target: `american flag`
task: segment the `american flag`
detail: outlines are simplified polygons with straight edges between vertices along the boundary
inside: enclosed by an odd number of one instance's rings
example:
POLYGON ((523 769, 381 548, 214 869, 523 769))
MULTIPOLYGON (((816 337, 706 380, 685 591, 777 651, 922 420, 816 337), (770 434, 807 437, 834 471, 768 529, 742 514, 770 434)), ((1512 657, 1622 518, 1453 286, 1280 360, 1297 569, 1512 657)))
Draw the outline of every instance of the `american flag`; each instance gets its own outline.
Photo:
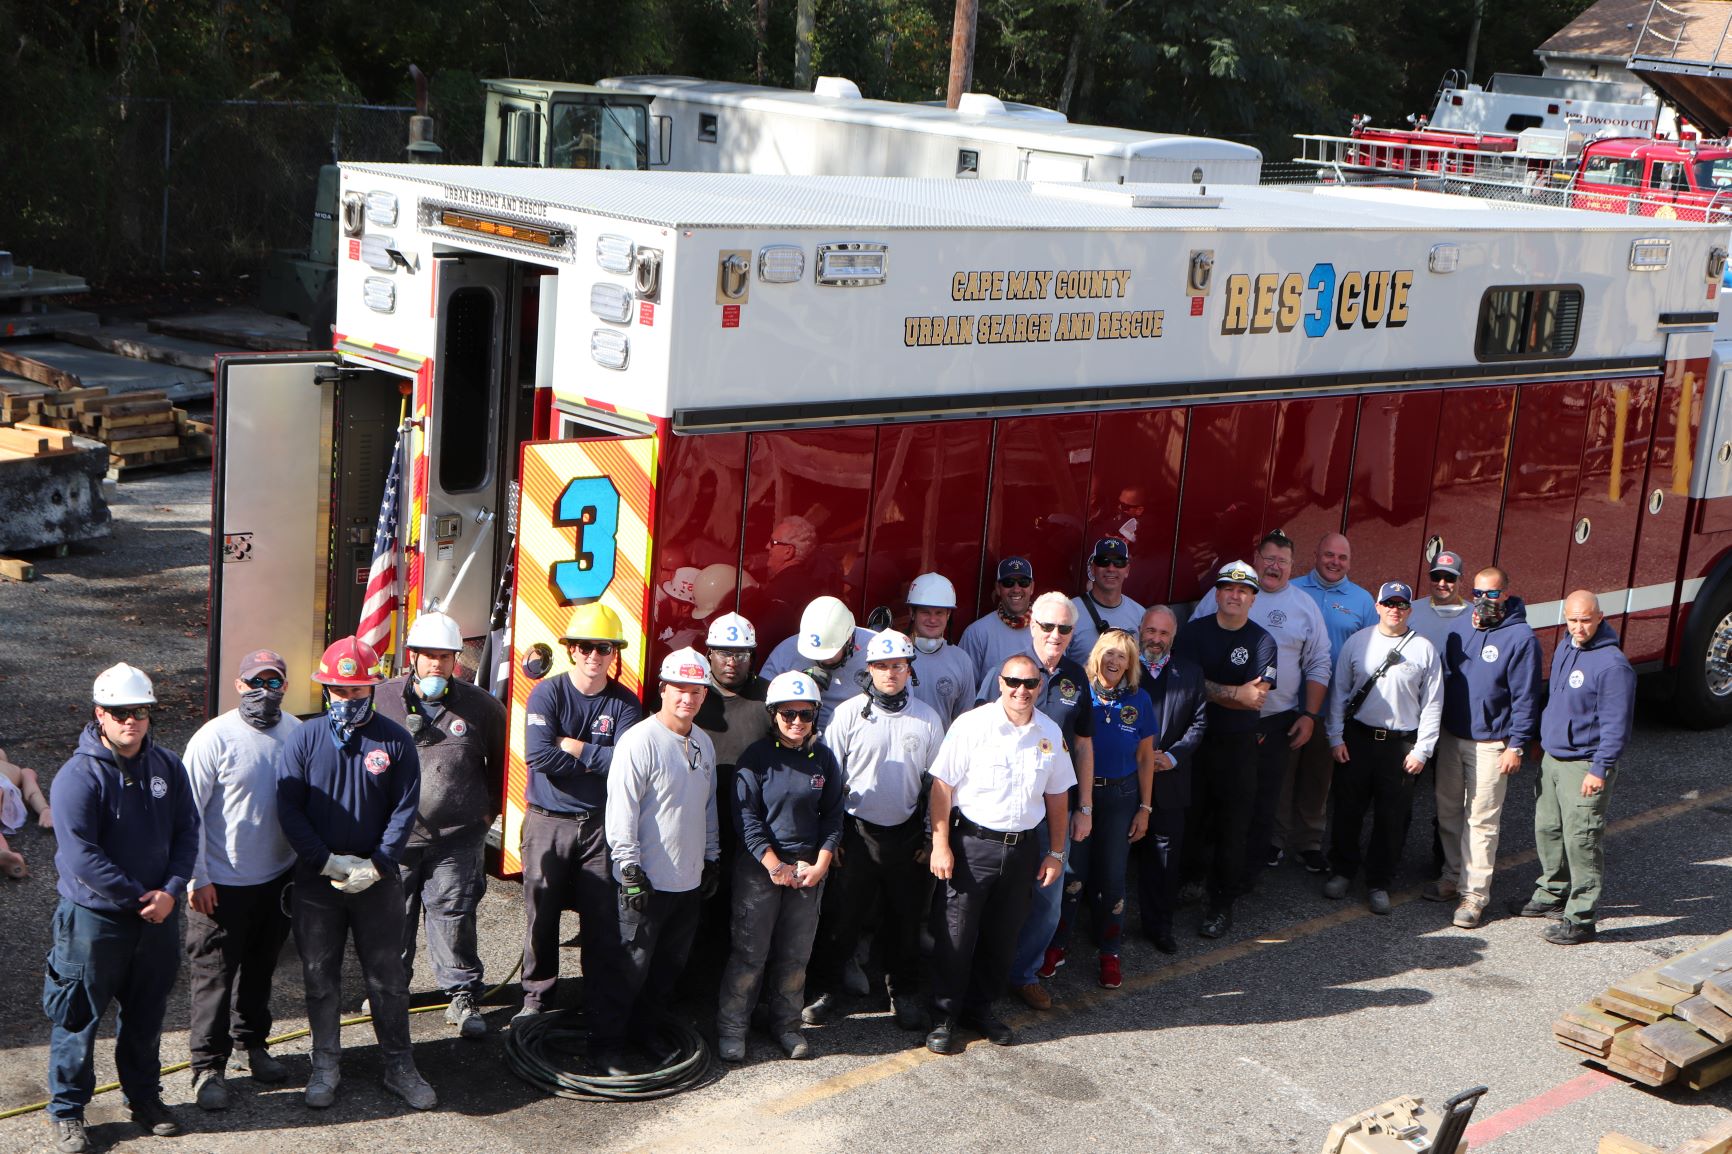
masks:
POLYGON ((399 571, 398 567, 399 499, 407 438, 399 434, 386 481, 376 528, 373 552, 360 618, 356 633, 362 642, 382 653, 392 633, 393 615, 399 605, 399 571))

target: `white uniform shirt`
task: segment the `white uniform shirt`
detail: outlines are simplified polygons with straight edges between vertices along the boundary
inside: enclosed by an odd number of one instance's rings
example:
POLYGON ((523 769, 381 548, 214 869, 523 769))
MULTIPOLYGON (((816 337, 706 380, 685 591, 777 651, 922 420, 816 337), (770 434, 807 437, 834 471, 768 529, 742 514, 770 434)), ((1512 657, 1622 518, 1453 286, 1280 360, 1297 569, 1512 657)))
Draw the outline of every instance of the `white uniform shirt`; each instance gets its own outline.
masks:
POLYGON ((1018 629, 1010 627, 995 610, 977 620, 968 626, 961 637, 960 646, 973 662, 976 678, 983 678, 990 673, 996 675, 1005 660, 1024 651, 1030 644, 1030 625, 1018 629))
POLYGON ((1437 651, 1424 637, 1411 630, 1399 637, 1386 636, 1375 626, 1354 633, 1343 646, 1329 698, 1326 733, 1332 745, 1344 742, 1346 703, 1383 663, 1387 655, 1400 648, 1394 663, 1373 686, 1353 719, 1371 727, 1418 732, 1413 754, 1428 760, 1434 751, 1439 734, 1443 701, 1443 673, 1437 651))
POLYGON ((711 737, 696 726, 685 739, 674 733, 654 714, 631 728, 616 740, 607 781, 605 833, 617 882, 625 865, 639 863, 655 891, 686 892, 699 888, 705 861, 719 859, 719 832, 716 802, 716 758, 711 737))
MULTIPOLYGON (((1278 651, 1276 687, 1270 691, 1259 714, 1265 717, 1305 707, 1304 683, 1330 685, 1333 667, 1327 628, 1317 603, 1309 594, 1289 583, 1283 590, 1273 593, 1259 590, 1251 606, 1249 619, 1265 628, 1276 642, 1278 651)), ((1199 602, 1192 616, 1192 621, 1216 611, 1215 591, 1211 587, 1199 602)))
POLYGON ((261 731, 246 722, 235 708, 205 723, 188 742, 183 758, 201 824, 193 877, 194 885, 248 886, 262 884, 279 876, 294 864, 295 854, 283 834, 277 818, 277 778, 289 742, 304 723, 285 712, 275 726, 261 731))
POLYGON ((910 820, 919 806, 923 775, 931 765, 945 736, 942 720, 930 706, 911 695, 904 708, 894 714, 874 705, 869 716, 862 716, 869 696, 863 693, 839 706, 821 740, 834 753, 845 778, 847 812, 856 818, 879 826, 894 826, 910 820))
MULTIPOLYGON (((874 634, 869 630, 856 627, 854 636, 855 648, 853 655, 832 673, 829 685, 822 689, 817 722, 820 731, 827 726, 837 705, 862 692, 856 674, 866 669, 865 651, 874 634)), ((782 672, 805 670, 819 664, 800 654, 797 647, 798 635, 785 639, 774 648, 759 673, 768 682, 782 672)))
POLYGON ((1037 709, 1028 725, 1013 726, 1000 700, 994 700, 963 714, 951 727, 929 772, 952 789, 952 807, 980 826, 1003 832, 1025 832, 1034 829, 1046 816, 1045 796, 1064 793, 1077 783, 1074 768, 1059 726, 1037 709))
POLYGON ((980 678, 973 661, 959 646, 947 643, 934 653, 917 652, 913 667, 918 683, 911 682, 910 691, 912 695, 932 707, 939 716, 941 727, 945 728, 974 704, 973 692, 980 678))
MULTIPOLYGON (((1075 625, 1066 654, 1072 661, 1085 665, 1100 634, 1089 611, 1088 600, 1086 595, 1071 598, 1076 614, 1075 625)), ((1133 638, 1138 636, 1144 607, 1128 597, 1122 597, 1118 605, 1110 608, 1094 601, 1094 609, 1109 628, 1118 628, 1129 632, 1133 638)))

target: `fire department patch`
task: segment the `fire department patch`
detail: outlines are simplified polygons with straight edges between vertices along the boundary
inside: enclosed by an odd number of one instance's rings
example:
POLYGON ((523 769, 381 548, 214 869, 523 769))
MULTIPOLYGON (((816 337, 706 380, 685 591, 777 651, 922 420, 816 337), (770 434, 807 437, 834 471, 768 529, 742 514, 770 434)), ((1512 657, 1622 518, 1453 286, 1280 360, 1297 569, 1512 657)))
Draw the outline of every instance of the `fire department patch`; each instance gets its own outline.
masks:
POLYGON ((152 795, 154 798, 161 799, 165 797, 168 789, 165 779, 153 776, 150 785, 152 795))
POLYGON ((1049 754, 1054 750, 1050 739, 1042 738, 1039 743, 1038 747, 1040 753, 1044 755, 1049 754))
POLYGON ((1068 679, 1061 679, 1058 685, 1059 694, 1066 704, 1073 703, 1079 695, 1078 687, 1068 679))
POLYGON ((1499 649, 1494 645, 1488 644, 1483 647, 1481 654, 1482 660, 1489 663, 1497 661, 1499 654, 1499 649))
POLYGON ((1135 706, 1126 705, 1120 708, 1120 719, 1121 723, 1127 726, 1134 726, 1140 714, 1138 710, 1135 706))
POLYGON ((343 657, 338 664, 338 675, 345 677, 354 677, 358 671, 358 664, 354 658, 350 657, 343 657))
POLYGON ((452 720, 451 729, 452 736, 460 737, 465 736, 469 728, 467 722, 460 718, 456 718, 452 720))
POLYGON ((1270 612, 1268 616, 1268 624, 1273 627, 1278 628, 1283 627, 1287 619, 1287 616, 1284 611, 1278 609, 1270 612))
POLYGON ((811 788, 818 790, 822 789, 826 780, 825 776, 821 774, 817 774, 811 776, 811 788))
POLYGON ((1568 679, 1568 685, 1572 688, 1579 688, 1583 686, 1585 682, 1585 677, 1583 671, 1578 669, 1571 672, 1568 679))
POLYGON ((613 731, 613 716, 604 714, 596 717, 593 722, 591 731, 594 736, 609 736, 613 731))
POLYGON ((390 759, 385 750, 376 748, 367 753, 363 760, 364 766, 369 773, 376 775, 383 773, 390 766, 390 759))
POLYGON ((1249 659, 1249 653, 1247 648, 1241 646, 1233 649, 1229 657, 1230 662, 1235 665, 1245 665, 1249 659))

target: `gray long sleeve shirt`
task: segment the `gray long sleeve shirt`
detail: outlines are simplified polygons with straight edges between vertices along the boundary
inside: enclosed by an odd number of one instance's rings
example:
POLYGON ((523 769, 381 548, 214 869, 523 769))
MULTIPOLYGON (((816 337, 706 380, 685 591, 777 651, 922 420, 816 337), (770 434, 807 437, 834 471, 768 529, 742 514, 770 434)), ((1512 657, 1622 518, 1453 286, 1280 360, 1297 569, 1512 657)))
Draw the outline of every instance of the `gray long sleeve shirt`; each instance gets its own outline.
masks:
POLYGON ((617 882, 625 865, 639 864, 656 891, 685 892, 699 888, 704 862, 717 860, 720 855, 714 746, 708 734, 694 726, 686 738, 675 734, 654 714, 627 731, 615 744, 607 782, 605 830, 617 882))
POLYGON ((1373 727, 1418 732, 1413 754, 1426 760, 1434 753, 1440 729, 1443 703, 1443 674, 1438 654, 1429 641, 1413 630, 1397 637, 1388 636, 1374 626, 1353 634, 1343 646, 1329 696, 1326 733, 1332 745, 1344 742, 1347 702, 1395 650, 1399 650, 1395 661, 1376 682, 1352 719, 1373 727))
POLYGON ((196 809, 202 822, 193 875, 193 885, 251 886, 268 882, 290 869, 296 857, 278 822, 277 780, 288 743, 304 723, 286 712, 274 727, 262 731, 247 723, 236 709, 222 714, 203 725, 188 743, 183 758, 196 809))

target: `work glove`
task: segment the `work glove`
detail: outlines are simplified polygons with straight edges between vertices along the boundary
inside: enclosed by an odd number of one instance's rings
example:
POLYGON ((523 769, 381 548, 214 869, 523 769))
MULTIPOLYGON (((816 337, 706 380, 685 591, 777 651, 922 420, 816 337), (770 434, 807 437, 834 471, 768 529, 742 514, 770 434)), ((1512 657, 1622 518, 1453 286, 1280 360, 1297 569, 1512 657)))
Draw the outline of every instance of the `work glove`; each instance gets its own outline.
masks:
POLYGON ((647 909, 650 894, 654 892, 650 882, 640 865, 634 863, 623 866, 621 872, 620 896, 622 904, 637 913, 643 913, 647 909))
POLYGON ((704 863, 699 890, 700 898, 706 900, 712 897, 717 893, 720 883, 720 862, 715 860, 709 860, 704 863))
POLYGON ((347 879, 340 883, 333 881, 334 887, 344 894, 358 894, 379 881, 381 876, 376 866, 369 861, 363 861, 349 875, 347 879))
POLYGON ((345 882, 353 871, 364 864, 364 859, 350 855, 330 854, 321 869, 322 875, 333 880, 334 884, 345 882))

